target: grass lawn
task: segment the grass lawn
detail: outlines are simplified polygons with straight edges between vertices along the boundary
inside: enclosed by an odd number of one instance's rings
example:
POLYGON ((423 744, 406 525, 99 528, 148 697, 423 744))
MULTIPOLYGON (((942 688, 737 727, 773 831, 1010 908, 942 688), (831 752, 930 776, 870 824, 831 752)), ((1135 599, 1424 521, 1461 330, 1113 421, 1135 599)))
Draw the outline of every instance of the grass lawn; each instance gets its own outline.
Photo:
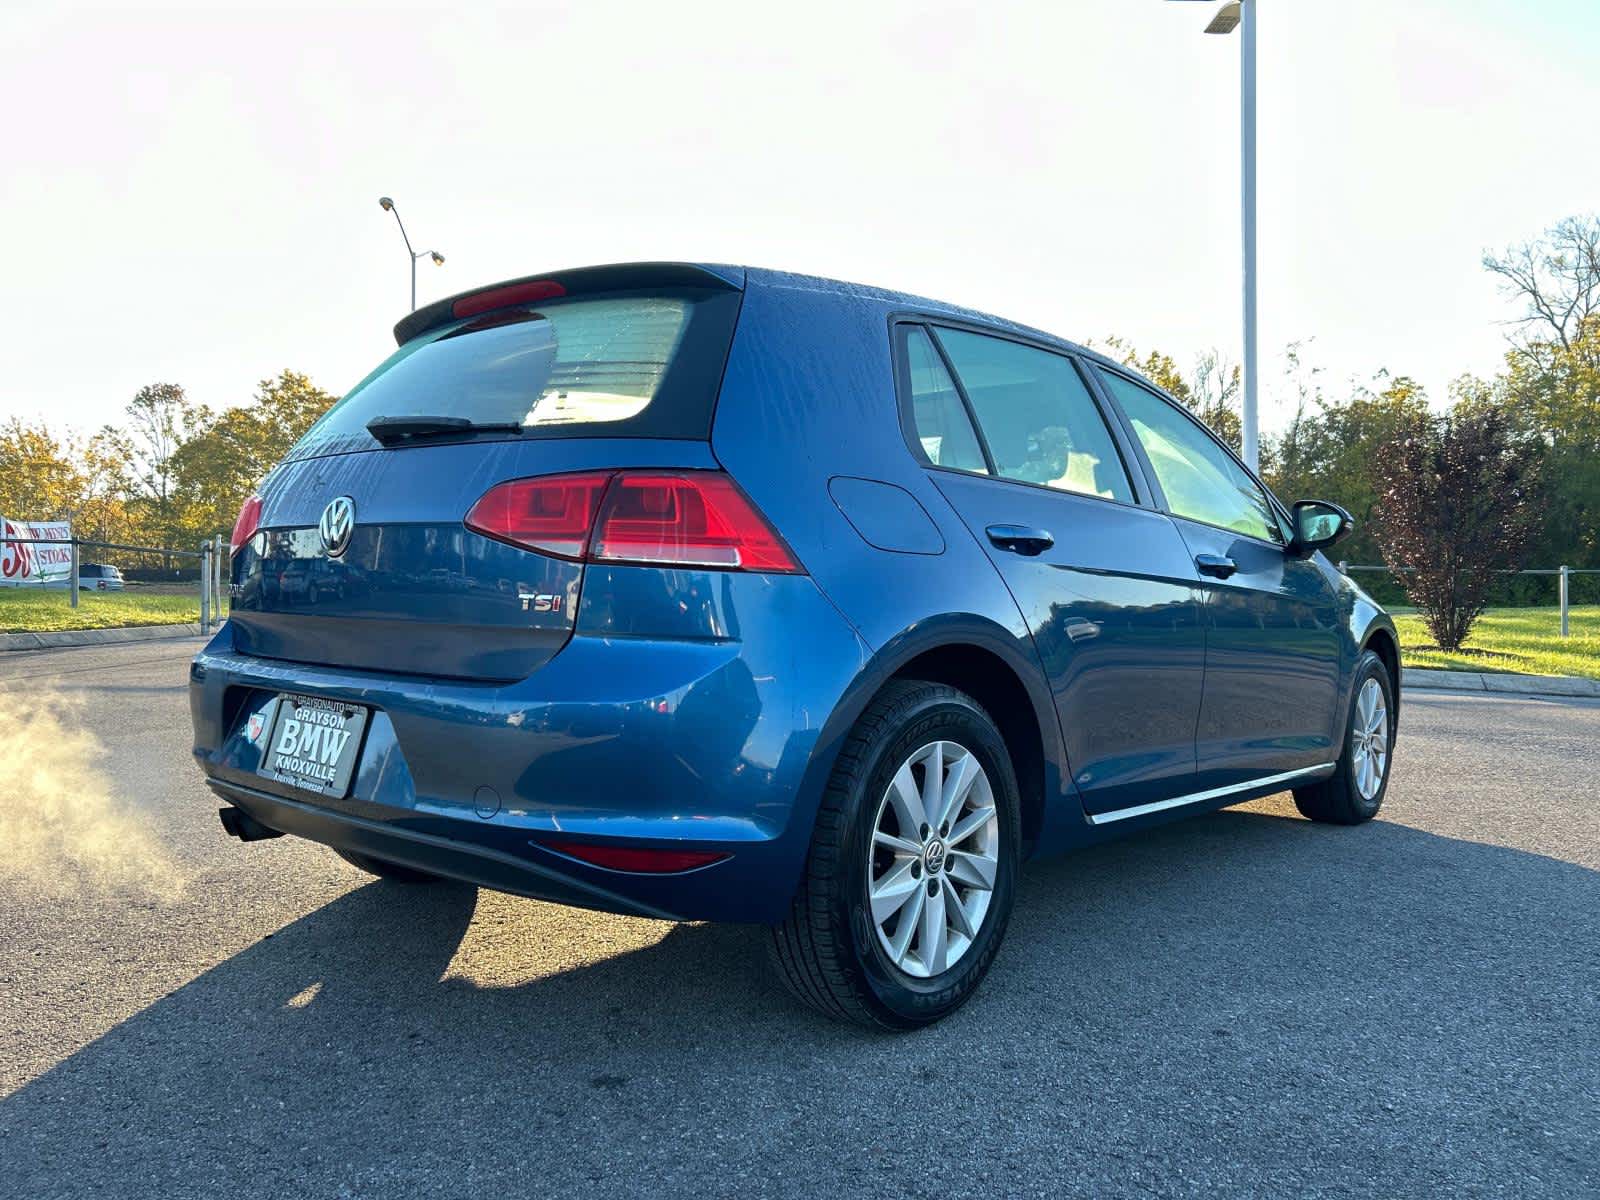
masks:
POLYGON ((1407 666, 1441 669, 1583 676, 1600 680, 1600 605, 1569 608, 1569 639, 1559 638, 1559 610, 1555 607, 1490 609, 1478 620, 1461 653, 1447 654, 1436 649, 1420 615, 1395 615, 1395 620, 1402 645, 1402 663, 1407 666))
POLYGON ((0 588, 0 632, 41 632, 191 622, 199 621, 199 600, 197 592, 185 595, 147 593, 135 588, 122 593, 82 593, 78 609, 71 609, 66 589, 47 590, 0 588))

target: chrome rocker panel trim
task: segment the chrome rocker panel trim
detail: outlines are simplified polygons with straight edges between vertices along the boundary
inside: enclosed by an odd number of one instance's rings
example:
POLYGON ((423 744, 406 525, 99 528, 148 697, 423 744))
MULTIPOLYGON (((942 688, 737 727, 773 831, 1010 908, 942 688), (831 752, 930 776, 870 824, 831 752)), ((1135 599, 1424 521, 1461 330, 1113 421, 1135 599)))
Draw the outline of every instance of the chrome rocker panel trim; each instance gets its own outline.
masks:
POLYGON ((1102 825, 1189 805, 1199 804, 1238 793, 1283 785, 1302 780, 1326 776, 1335 769, 1337 764, 1330 762, 1311 767, 1244 781, 1234 784, 1137 806, 1089 815, 1089 821, 1095 825, 1102 825))

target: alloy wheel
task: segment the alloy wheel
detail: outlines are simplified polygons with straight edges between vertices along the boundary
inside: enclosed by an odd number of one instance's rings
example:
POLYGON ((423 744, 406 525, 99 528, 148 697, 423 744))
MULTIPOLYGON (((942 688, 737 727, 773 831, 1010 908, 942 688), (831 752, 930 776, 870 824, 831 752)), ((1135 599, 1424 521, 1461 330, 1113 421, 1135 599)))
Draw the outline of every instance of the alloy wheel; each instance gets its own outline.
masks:
POLYGON ((1389 723, 1386 699, 1378 680, 1370 677, 1364 681, 1358 696, 1351 735, 1352 773, 1357 789, 1364 800, 1371 801, 1377 794, 1385 777, 1389 748, 1389 723))
POLYGON ((988 913, 999 865, 1000 830, 992 784, 977 757, 958 743, 940 740, 917 749, 898 767, 879 804, 868 854, 868 902, 879 943, 893 964, 908 975, 925 979, 950 969, 973 947, 988 913))

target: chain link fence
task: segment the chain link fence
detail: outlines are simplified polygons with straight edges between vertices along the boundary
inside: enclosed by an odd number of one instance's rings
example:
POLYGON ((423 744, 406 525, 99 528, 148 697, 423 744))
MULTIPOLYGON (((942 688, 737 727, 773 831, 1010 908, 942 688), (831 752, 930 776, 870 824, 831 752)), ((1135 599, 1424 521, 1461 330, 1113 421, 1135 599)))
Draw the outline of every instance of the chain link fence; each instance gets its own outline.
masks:
MULTIPOLYGON (((1569 615, 1571 606, 1600 604, 1600 569, 1562 566, 1551 568, 1538 568, 1498 572, 1490 592, 1492 605, 1511 607, 1555 606, 1559 609, 1560 637, 1569 637, 1569 615)), ((1375 599, 1384 604, 1402 604, 1407 601, 1401 576, 1407 571, 1383 565, 1352 564, 1341 560, 1337 566, 1342 574, 1371 573, 1383 577, 1379 585, 1369 588, 1375 599)))
POLYGON ((119 596, 129 599, 126 624, 160 624, 155 618, 170 610, 173 623, 191 623, 196 602, 202 631, 208 633, 226 619, 228 546, 223 536, 207 539, 194 550, 144 546, 75 538, 30 538, 0 535, 0 555, 14 561, 20 547, 67 546, 70 550, 70 567, 64 575, 31 577, 25 572, 14 573, 15 582, 0 589, 0 599, 12 594, 59 595, 64 608, 79 609, 86 594, 114 604, 119 596))

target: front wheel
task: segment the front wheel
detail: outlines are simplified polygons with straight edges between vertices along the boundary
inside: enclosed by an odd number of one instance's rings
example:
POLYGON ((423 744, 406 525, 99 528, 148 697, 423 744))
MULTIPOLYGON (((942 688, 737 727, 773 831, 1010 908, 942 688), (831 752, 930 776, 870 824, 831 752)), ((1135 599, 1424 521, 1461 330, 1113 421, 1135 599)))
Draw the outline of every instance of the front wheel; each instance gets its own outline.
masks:
POLYGON ((1298 811, 1313 821, 1353 825, 1370 820, 1379 812, 1387 787, 1397 724, 1392 682, 1383 660, 1369 650, 1358 659, 1343 750, 1334 774, 1326 780, 1293 791, 1298 811))
POLYGON ((987 713, 970 697, 948 685, 898 680, 884 689, 855 725, 836 763, 819 814, 804 876, 785 921, 771 931, 773 956, 788 989, 820 1012, 869 1026, 907 1030, 939 1020, 964 1003, 986 974, 1003 938, 1011 910, 1019 855, 1019 798, 1015 775, 1004 741, 987 713))

